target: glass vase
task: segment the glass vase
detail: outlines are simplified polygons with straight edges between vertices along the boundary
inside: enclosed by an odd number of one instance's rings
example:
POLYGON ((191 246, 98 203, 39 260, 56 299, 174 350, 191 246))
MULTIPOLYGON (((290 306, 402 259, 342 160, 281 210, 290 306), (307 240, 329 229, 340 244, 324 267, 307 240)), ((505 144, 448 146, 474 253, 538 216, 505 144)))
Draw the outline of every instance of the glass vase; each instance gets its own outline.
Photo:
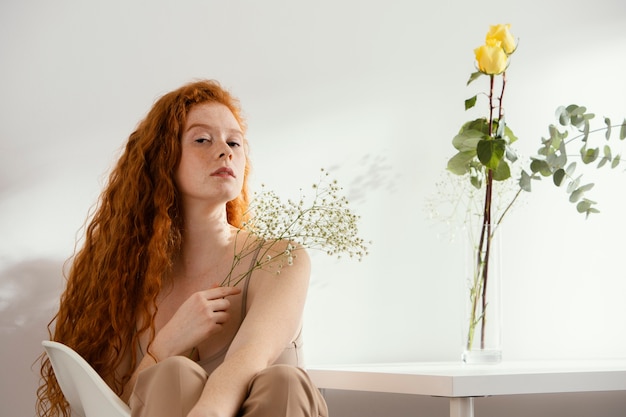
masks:
POLYGON ((500 226, 486 224, 479 227, 466 229, 467 242, 466 247, 466 267, 464 291, 465 308, 463 318, 463 339, 464 343, 462 357, 463 363, 499 363, 502 358, 501 333, 501 281, 502 277, 501 258, 501 251, 502 239, 500 226))

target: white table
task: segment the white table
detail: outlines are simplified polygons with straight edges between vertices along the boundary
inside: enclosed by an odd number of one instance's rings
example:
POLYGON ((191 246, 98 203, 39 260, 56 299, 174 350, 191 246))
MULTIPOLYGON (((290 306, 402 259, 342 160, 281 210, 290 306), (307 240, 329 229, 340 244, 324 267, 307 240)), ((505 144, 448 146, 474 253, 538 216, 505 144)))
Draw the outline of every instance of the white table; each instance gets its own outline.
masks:
POLYGON ((456 363, 394 363, 316 366, 309 367, 308 372, 319 389, 331 389, 395 393, 445 397, 450 398, 450 417, 474 417, 473 398, 500 395, 616 391, 626 391, 626 358, 614 360, 574 361, 552 361, 540 362, 536 361, 504 362, 497 364, 483 365, 456 363))

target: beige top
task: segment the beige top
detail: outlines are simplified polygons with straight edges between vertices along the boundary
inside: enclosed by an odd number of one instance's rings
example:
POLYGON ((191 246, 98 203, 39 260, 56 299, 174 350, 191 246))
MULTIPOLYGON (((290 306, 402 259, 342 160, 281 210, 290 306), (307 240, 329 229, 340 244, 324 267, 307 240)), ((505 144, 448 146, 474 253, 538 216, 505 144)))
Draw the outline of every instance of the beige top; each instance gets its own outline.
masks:
MULTIPOLYGON (((303 346, 302 335, 302 328, 299 332, 293 343, 292 341, 284 350, 274 364, 285 364, 304 368, 303 346)), ((227 352, 237 332, 235 332, 234 336, 222 350, 210 357, 204 358, 196 362, 210 375, 224 360, 227 352)), ((244 277, 244 285, 242 293, 242 303, 241 320, 237 326, 238 330, 246 316, 247 308, 247 297, 249 284, 252 273, 250 272, 244 277)), ((144 355, 141 345, 139 344, 137 363, 140 362, 144 355)), ((258 250, 254 255, 251 265, 255 264, 258 253, 258 250)))
MULTIPOLYGON (((302 328, 296 338, 296 339, 287 346, 279 357, 273 364, 286 364, 303 368, 304 364, 302 350, 302 328)), ((215 354, 210 357, 201 359, 198 363, 209 375, 223 362, 229 347, 232 342, 232 339, 221 351, 215 354)), ((240 326, 245 318, 247 307, 247 296, 249 283, 251 274, 248 274, 245 279, 242 295, 242 309, 240 326)), ((256 256, 253 261, 254 263, 256 260, 256 256)))

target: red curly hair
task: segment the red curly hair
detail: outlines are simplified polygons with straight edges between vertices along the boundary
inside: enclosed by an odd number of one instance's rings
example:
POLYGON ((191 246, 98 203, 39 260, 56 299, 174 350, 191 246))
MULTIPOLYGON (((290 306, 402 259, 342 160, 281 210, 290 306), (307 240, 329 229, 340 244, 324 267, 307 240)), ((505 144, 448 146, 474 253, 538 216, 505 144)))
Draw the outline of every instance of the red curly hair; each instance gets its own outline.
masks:
MULTIPOLYGON (((66 289, 61 297, 59 310, 48 326, 51 339, 68 345, 85 358, 111 387, 120 395, 134 368, 139 334, 148 330, 154 338, 154 324, 155 300, 161 288, 162 279, 169 269, 181 243, 182 212, 180 198, 173 178, 181 157, 181 137, 188 113, 195 104, 217 102, 229 107, 245 135, 246 128, 238 100, 213 80, 203 80, 190 83, 161 97, 129 138, 124 151, 110 175, 107 185, 101 195, 92 218, 86 228, 83 246, 74 255, 67 279, 66 289), (130 370, 123 376, 115 372, 128 354, 132 360, 130 370), (137 329, 137 323, 146 323, 142 328, 137 329)), ((37 392, 37 413, 42 417, 69 416, 70 410, 57 382, 48 357, 41 355, 41 384, 37 392)), ((242 192, 236 199, 226 204, 228 223, 241 228, 249 202, 247 188, 250 166, 247 160, 242 192)))

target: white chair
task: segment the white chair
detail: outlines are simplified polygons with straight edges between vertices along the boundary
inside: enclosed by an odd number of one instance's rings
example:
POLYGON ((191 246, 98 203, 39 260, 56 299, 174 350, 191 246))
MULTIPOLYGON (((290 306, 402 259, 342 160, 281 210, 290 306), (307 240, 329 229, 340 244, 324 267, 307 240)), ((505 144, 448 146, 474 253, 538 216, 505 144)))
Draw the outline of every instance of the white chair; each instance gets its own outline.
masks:
POLYGON ((89 364, 76 352, 67 346, 57 342, 43 340, 42 344, 49 358, 59 385, 71 408, 73 416, 86 417, 130 417, 130 409, 115 393, 89 364))

